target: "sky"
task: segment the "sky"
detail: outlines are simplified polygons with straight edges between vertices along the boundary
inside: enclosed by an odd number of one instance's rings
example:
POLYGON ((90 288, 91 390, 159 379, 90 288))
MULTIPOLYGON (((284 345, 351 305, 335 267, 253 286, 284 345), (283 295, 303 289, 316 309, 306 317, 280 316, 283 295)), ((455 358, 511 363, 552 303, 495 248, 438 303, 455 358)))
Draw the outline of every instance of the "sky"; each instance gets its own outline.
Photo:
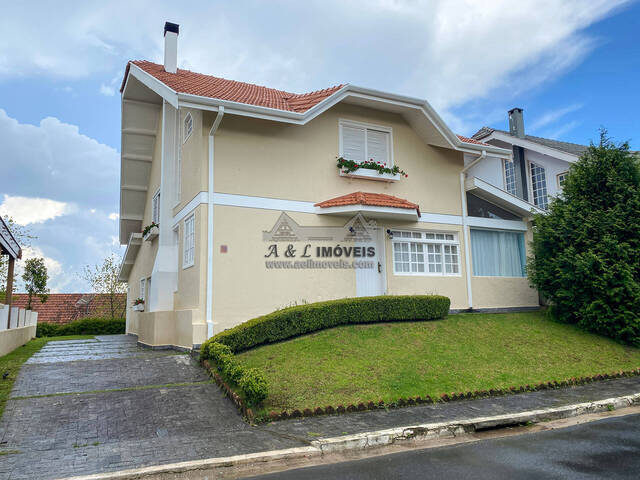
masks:
POLYGON ((260 1, 87 1, 79 2, 2 2, 0 53, 0 215, 9 215, 37 237, 24 252, 24 258, 44 257, 49 270, 51 292, 83 292, 91 289, 79 275, 84 266, 99 263, 108 254, 124 252, 118 241, 120 146, 120 84, 128 59, 145 59, 162 63, 163 27, 165 20, 180 24, 178 63, 181 68, 300 93, 346 83, 427 99, 457 134, 470 135, 484 125, 507 130, 507 110, 516 106, 524 109, 525 129, 529 134, 586 144, 598 137, 601 126, 617 141, 630 141, 632 149, 640 150, 640 97, 637 86, 640 69, 637 28, 640 23, 640 2, 621 0, 472 0, 260 1))

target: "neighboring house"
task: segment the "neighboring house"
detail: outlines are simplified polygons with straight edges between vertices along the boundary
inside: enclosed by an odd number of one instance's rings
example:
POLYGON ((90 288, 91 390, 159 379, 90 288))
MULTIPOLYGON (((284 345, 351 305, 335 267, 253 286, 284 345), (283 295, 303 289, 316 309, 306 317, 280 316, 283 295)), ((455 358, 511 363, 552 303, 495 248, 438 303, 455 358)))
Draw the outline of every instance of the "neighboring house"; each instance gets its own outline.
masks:
MULTIPOLYGON (((38 323, 46 322, 50 323, 65 324, 85 317, 95 317, 110 318, 110 298, 109 294, 79 293, 58 293, 48 295, 46 302, 42 303, 36 295, 32 300, 31 310, 38 312, 38 323)), ((28 302, 28 294, 13 294, 13 306, 25 308, 28 302)), ((116 310, 119 314, 124 315, 126 298, 126 294, 117 294, 115 300, 116 310)))
POLYGON ((534 136, 525 134, 523 110, 518 107, 508 111, 509 131, 483 127, 473 135, 473 139, 513 151, 513 161, 494 158, 485 160, 469 170, 471 174, 544 210, 548 208, 550 197, 558 195, 571 165, 587 150, 587 146, 534 136))
POLYGON ((346 84, 306 94, 296 94, 177 69, 177 24, 165 25, 165 65, 142 61, 128 62, 122 85, 122 124, 120 241, 127 246, 120 273, 121 281, 128 282, 127 331, 144 344, 193 347, 210 336, 252 318, 292 304, 356 296, 418 294, 442 294, 451 298, 453 309, 488 309, 538 306, 538 296, 525 277, 525 259, 531 232, 529 203, 465 172, 480 162, 511 160, 511 150, 455 135, 426 101, 346 84), (358 162, 369 159, 405 170, 409 177, 361 168, 351 173, 337 167, 338 156, 358 162), (466 189, 471 187, 480 200, 494 199, 500 207, 467 213, 466 189), (141 232, 155 221, 160 227, 141 232), (145 303, 132 307, 138 297, 145 303))

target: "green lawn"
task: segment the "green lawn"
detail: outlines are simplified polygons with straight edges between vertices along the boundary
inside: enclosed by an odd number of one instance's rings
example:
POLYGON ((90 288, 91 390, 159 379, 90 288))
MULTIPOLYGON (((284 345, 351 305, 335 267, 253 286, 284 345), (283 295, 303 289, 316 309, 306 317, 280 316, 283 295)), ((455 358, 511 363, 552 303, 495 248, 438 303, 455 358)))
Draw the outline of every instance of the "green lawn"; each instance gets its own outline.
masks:
POLYGON ((543 312, 506 314, 465 314, 453 315, 441 321, 415 322, 344 326, 318 332, 281 343, 260 347, 240 354, 239 359, 249 366, 260 368, 266 375, 269 387, 269 395, 265 402, 265 410, 300 409, 382 400, 389 402, 403 398, 428 395, 435 399, 445 393, 503 388, 636 368, 640 367, 640 349, 620 345, 606 338, 585 332, 571 325, 560 324, 546 318, 543 312))
POLYGON ((1 418, 8 398, 21 366, 26 361, 34 354, 40 350, 48 341, 64 340, 89 339, 94 338, 94 335, 72 336, 35 338, 7 355, 0 357, 0 418, 1 418), (3 380, 1 376, 8 372, 7 378, 3 380))

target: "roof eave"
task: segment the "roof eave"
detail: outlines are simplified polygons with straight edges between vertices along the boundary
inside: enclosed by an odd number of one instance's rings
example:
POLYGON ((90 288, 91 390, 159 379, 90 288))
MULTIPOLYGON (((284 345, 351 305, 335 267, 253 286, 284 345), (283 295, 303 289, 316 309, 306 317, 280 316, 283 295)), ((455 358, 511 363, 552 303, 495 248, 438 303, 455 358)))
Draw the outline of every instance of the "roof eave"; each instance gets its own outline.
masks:
POLYGON ((363 87, 347 84, 303 113, 289 111, 196 95, 177 92, 133 63, 129 63, 129 72, 175 107, 182 106, 195 107, 207 110, 217 111, 220 106, 224 106, 226 113, 259 118, 302 125, 308 122, 345 98, 350 95, 369 96, 381 101, 409 108, 420 109, 428 120, 432 123, 452 149, 470 153, 475 153, 486 151, 502 158, 510 158, 511 151, 497 147, 473 144, 461 141, 449 128, 429 103, 425 100, 363 87))

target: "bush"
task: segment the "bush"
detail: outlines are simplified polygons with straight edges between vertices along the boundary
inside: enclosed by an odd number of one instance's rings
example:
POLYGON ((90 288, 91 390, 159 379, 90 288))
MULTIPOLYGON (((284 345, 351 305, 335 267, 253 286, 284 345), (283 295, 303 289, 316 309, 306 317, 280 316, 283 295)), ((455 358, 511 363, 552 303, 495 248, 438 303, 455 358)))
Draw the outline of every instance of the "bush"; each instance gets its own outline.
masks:
POLYGON ((256 405, 262 402, 268 396, 268 388, 267 383, 263 375, 259 370, 253 368, 251 369, 245 369, 238 383, 239 387, 241 388, 246 397, 248 402, 252 405, 256 405))
POLYGON ((602 132, 599 146, 591 145, 586 153, 571 167, 561 196, 551 202, 549 210, 546 215, 536 215, 533 244, 533 254, 528 263, 528 275, 532 284, 550 301, 554 317, 564 322, 576 324, 582 328, 611 337, 621 342, 640 345, 640 171, 638 159, 631 155, 627 144, 616 146, 602 132))
POLYGON ((229 346, 217 342, 207 341, 201 347, 201 357, 204 359, 211 359, 214 363, 216 368, 222 373, 225 378, 238 386, 249 405, 257 405, 267 397, 268 391, 267 383, 263 375, 256 369, 250 369, 244 366, 241 362, 237 361, 229 346))
POLYGON ((444 318, 449 311, 450 301, 446 296, 385 296, 350 298, 296 306, 277 311, 248 321, 235 327, 217 334, 205 343, 221 343, 227 345, 235 353, 260 345, 283 340, 308 333, 341 325, 364 323, 419 320, 430 320, 444 318))
POLYGON ((36 337, 43 337, 77 335, 96 335, 121 334, 125 334, 125 319, 116 319, 116 320, 101 318, 85 318, 66 324, 58 324, 42 322, 37 324, 36 337))

